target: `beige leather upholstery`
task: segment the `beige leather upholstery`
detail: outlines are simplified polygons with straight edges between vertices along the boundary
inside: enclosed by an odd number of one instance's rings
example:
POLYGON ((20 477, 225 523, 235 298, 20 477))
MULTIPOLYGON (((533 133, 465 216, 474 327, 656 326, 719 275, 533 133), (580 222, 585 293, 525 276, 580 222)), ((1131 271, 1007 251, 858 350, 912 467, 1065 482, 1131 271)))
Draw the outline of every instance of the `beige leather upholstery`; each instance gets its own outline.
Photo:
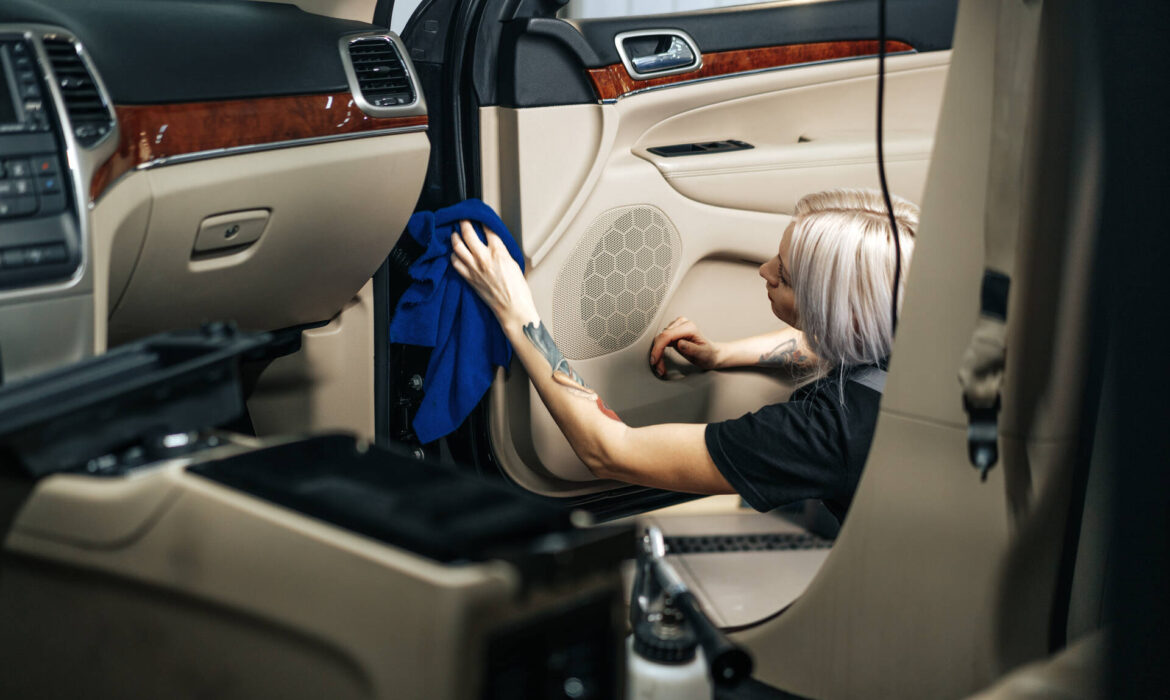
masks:
MULTIPOLYGON (((876 61, 864 59, 750 74, 638 93, 609 104, 520 109, 481 108, 481 136, 485 202, 496 206, 529 257, 528 279, 541 314, 555 335, 578 300, 577 293, 557 294, 558 284, 581 247, 589 247, 592 224, 615 209, 630 207, 659 210, 677 230, 681 241, 668 289, 635 342, 598 356, 574 361, 574 367, 627 423, 707 422, 732 418, 786 398, 794 386, 789 379, 758 372, 690 373, 682 363, 666 382, 651 375, 646 359, 652 337, 671 318, 685 314, 717 341, 761 333, 782 327, 770 312, 756 266, 774 255, 796 199, 818 187, 876 186, 872 116, 876 61), (738 138, 756 145, 753 150, 670 159, 649 155, 647 147, 738 138)), ((596 481, 573 453, 518 365, 492 388, 491 426, 494 450, 510 476, 530 490, 553 495, 580 494, 613 486, 596 481)), ((893 186, 902 196, 920 200, 950 52, 890 57, 887 86, 893 186)))
MULTIPOLYGON (((271 151, 158 168, 134 176, 148 178, 141 196, 150 197, 150 214, 130 278, 120 296, 112 291, 108 342, 116 344, 158 331, 195 326, 206 320, 234 320, 244 329, 268 330, 331 319, 367 281, 392 248, 418 198, 429 152, 429 141, 424 133, 410 133, 271 151), (262 209, 272 212, 261 239, 241 251, 213 257, 193 257, 192 250, 200 222, 212 215, 262 209)), ((107 237, 121 231, 122 219, 109 216, 111 230, 94 234, 107 237)), ((137 209, 119 204, 126 216, 134 216, 137 209)))
POLYGON ((299 352, 275 360, 262 374, 248 402, 249 414, 257 434, 263 436, 306 434, 340 431, 371 441, 375 440, 373 316, 374 312, 373 283, 369 282, 327 325, 302 331, 302 347, 299 352))
POLYGON ((762 679, 797 693, 820 698, 958 698, 983 687, 1019 663, 1046 655, 1072 470, 1077 451, 1082 378, 1088 340, 1086 292, 1095 222, 1098 143, 1089 77, 1078 73, 1056 22, 1061 3, 1048 2, 1042 36, 1040 89, 1031 149, 1035 158, 1026 169, 1029 192, 1009 314, 1009 362, 1001 426, 1001 462, 984 484, 967 462, 965 422, 955 372, 977 311, 982 263, 982 220, 988 168, 1002 165, 988 162, 991 82, 997 3, 962 3, 935 154, 925 196, 918 246, 875 440, 850 515, 830 556, 805 595, 777 619, 736 636, 755 651, 762 679))
MULTIPOLYGON (((596 593, 613 595, 621 584, 616 571, 575 579, 572 586, 545 586, 524 590, 517 569, 498 560, 449 566, 263 501, 186 471, 186 460, 175 460, 123 479, 60 474, 39 481, 4 542, 0 588, 0 643, 8 667, 22 672, 0 674, 0 696, 16 698, 263 698, 425 698, 470 700, 481 696, 492 634, 596 593)), ((251 445, 230 445, 202 453, 205 459, 224 458, 251 445)), ((11 482, 0 478, 0 494, 11 482)))

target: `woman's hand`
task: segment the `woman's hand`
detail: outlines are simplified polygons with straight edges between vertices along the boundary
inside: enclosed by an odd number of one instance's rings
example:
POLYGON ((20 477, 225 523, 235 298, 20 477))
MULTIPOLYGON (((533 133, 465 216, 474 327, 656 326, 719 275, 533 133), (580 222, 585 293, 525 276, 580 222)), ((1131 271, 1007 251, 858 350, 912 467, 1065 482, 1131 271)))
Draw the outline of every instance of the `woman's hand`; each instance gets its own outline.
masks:
POLYGON ((518 330, 525 324, 539 320, 530 289, 519 266, 511 256, 499 236, 484 225, 487 244, 480 240, 469 221, 460 221, 460 232, 452 235, 452 266, 471 286, 496 316, 502 327, 518 330))
POLYGON ((660 377, 665 375, 665 349, 671 345, 692 364, 704 370, 716 369, 721 365, 721 344, 707 340, 701 333, 697 325, 684 317, 678 317, 654 338, 649 358, 649 362, 654 372, 660 377))

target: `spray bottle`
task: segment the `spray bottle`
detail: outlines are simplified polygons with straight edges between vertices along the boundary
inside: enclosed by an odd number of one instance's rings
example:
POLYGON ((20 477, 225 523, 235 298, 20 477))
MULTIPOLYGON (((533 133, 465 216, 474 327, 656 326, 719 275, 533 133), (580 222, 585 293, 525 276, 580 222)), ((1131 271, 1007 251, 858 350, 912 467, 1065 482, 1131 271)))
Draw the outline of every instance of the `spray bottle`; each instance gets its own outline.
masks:
POLYGON ((630 624, 633 632, 627 643, 627 700, 711 700, 715 683, 730 686, 749 676, 752 668, 751 658, 745 651, 730 642, 705 615, 673 567, 665 561, 665 541, 660 530, 653 527, 647 529, 639 553, 630 609, 630 624))

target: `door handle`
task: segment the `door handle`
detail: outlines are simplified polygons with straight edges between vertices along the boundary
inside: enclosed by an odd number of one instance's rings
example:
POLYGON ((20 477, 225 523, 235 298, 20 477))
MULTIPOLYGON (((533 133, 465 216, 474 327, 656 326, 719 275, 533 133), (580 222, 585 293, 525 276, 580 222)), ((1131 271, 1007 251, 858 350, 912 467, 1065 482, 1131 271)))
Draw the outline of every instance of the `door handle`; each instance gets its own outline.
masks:
POLYGON ((671 29, 643 30, 620 33, 615 38, 615 45, 630 76, 636 79, 646 79, 698 70, 702 65, 702 55, 691 37, 681 30, 671 29))

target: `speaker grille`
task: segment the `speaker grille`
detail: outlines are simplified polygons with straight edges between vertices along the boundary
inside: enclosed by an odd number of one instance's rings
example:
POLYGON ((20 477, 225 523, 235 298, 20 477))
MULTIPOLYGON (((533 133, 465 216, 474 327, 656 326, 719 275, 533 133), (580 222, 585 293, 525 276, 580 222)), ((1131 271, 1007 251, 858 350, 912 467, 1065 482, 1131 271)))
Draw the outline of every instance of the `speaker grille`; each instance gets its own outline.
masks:
POLYGON ((554 293, 553 328, 558 346, 568 359, 588 359, 628 347, 640 337, 654 318, 669 288, 679 261, 681 242, 677 231, 663 212, 646 204, 609 210, 593 222, 558 275, 554 293))

